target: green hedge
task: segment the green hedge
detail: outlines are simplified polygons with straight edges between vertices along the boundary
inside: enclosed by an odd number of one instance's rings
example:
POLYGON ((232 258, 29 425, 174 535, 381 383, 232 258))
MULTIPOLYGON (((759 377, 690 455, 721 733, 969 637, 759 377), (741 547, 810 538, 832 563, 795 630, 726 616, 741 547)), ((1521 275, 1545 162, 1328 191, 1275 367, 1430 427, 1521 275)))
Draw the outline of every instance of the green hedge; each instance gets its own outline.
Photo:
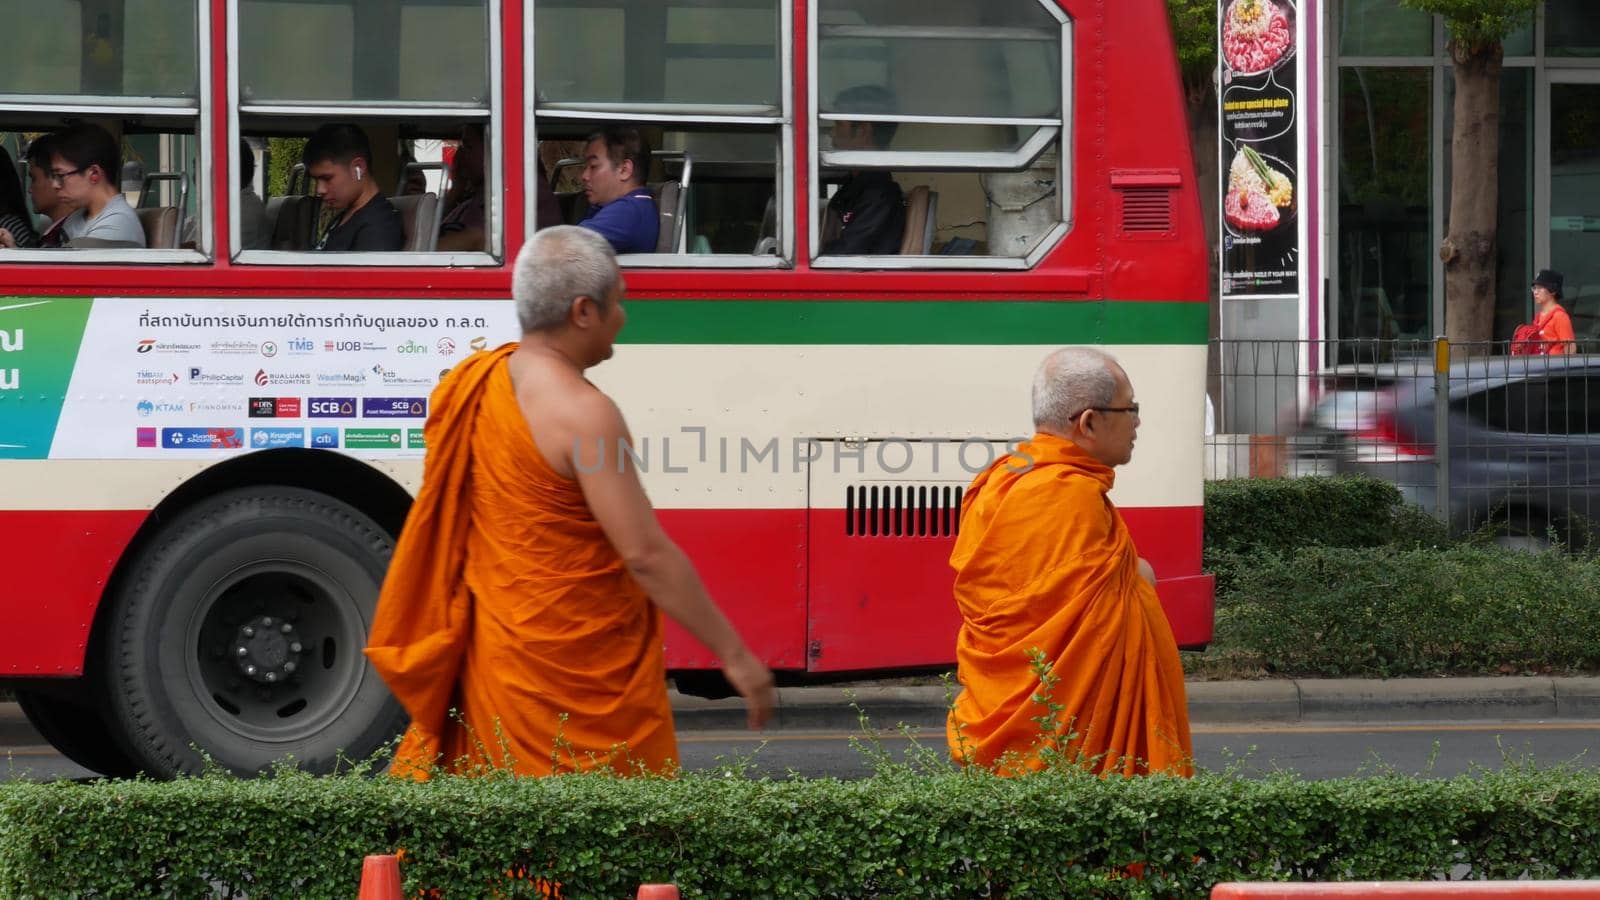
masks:
POLYGON ((1407 676, 1589 671, 1600 668, 1600 559, 1549 552, 1537 555, 1495 548, 1463 545, 1441 549, 1307 547, 1290 551, 1235 555, 1218 560, 1219 583, 1227 586, 1217 594, 1216 635, 1204 666, 1259 669, 1281 675, 1338 676, 1407 676))
POLYGON ((1239 479, 1206 482, 1204 499, 1205 545, 1208 556, 1268 550, 1288 550, 1304 546, 1373 547, 1396 544, 1432 544, 1443 540, 1442 528, 1427 514, 1405 503, 1398 489, 1389 482, 1357 476, 1282 479, 1239 479))
POLYGON ((1309 782, 1282 776, 1256 782, 1222 775, 1124 780, 1055 772, 1014 780, 971 774, 924 775, 903 769, 860 781, 747 779, 734 773, 669 780, 574 776, 539 779, 445 779, 422 785, 359 777, 314 778, 293 774, 252 781, 206 778, 164 783, 7 785, 0 789, 0 893, 7 897, 197 897, 248 891, 248 897, 354 897, 364 854, 406 848, 402 871, 408 894, 434 887, 445 897, 537 896, 537 883, 505 876, 515 866, 562 884, 564 897, 629 897, 641 882, 675 882, 688 897, 926 897, 1201 896, 1221 881, 1473 878, 1576 878, 1600 876, 1600 774, 1513 769, 1444 781, 1385 777, 1309 782), (1142 878, 1126 874, 1133 863, 1144 864, 1142 878))

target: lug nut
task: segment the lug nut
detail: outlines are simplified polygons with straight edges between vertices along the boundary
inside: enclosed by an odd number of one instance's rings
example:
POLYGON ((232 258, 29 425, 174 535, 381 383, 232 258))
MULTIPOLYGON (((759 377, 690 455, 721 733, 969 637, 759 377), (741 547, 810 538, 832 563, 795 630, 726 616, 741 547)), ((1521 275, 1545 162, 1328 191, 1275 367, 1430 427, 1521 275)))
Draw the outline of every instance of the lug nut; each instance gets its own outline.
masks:
POLYGON ((270 671, 265 674, 265 680, 269 682, 275 682, 277 679, 277 673, 270 671))
POLYGON ((281 625, 280 629, 281 633, 286 634, 290 634, 293 630, 293 626, 289 623, 286 622, 281 625))
POLYGON ((303 645, 297 641, 292 643, 288 646, 290 650, 295 653, 299 653, 303 651, 303 645))
POLYGON ((263 617, 259 623, 264 627, 271 627, 273 624, 273 619, 270 617, 263 617))
POLYGON ((255 636, 255 630, 252 626, 247 626, 242 629, 242 634, 246 637, 251 637, 255 636))
POLYGON ((236 648, 236 655, 242 658, 248 656, 249 652, 247 647, 241 645, 236 648))
POLYGON ((254 676, 258 670, 255 665, 247 665, 245 668, 245 673, 250 676, 254 676))
POLYGON ((289 661, 284 663, 282 668, 285 673, 293 673, 297 667, 293 661, 289 661))

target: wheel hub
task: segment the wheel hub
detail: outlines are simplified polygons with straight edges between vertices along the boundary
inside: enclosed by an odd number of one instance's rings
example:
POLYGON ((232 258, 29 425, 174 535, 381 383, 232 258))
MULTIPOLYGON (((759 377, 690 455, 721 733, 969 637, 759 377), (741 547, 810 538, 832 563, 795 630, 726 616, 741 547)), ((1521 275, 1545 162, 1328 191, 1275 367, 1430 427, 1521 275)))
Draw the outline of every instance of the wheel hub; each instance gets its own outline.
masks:
POLYGON ((262 615, 251 619, 240 626, 235 635, 232 654, 235 665, 244 676, 260 684, 277 684, 286 681, 297 670, 300 657, 304 651, 304 644, 293 623, 279 618, 262 615))

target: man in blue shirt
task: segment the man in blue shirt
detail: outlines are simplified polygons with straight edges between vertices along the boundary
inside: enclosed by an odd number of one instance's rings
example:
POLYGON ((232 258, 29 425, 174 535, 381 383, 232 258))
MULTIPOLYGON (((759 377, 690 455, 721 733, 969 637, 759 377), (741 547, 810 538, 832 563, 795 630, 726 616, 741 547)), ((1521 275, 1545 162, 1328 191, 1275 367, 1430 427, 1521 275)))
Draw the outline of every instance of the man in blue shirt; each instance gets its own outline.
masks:
POLYGON ((650 164, 650 147, 637 128, 630 126, 610 126, 592 135, 587 143, 582 183, 591 209, 578 224, 600 234, 609 241, 617 253, 655 253, 659 229, 659 219, 656 204, 645 184, 650 164))

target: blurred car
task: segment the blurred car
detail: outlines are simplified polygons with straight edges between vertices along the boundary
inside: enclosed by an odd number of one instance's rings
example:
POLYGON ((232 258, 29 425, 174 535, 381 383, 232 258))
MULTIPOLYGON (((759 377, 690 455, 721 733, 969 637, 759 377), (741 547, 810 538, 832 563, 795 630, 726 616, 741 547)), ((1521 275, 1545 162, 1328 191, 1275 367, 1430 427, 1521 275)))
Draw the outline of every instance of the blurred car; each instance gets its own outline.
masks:
MULTIPOLYGON (((1507 536, 1506 543, 1543 543, 1550 537, 1567 544, 1590 542, 1594 512, 1600 512, 1600 357, 1576 356, 1473 357, 1453 364, 1448 373, 1447 437, 1449 513, 1452 528, 1463 532, 1491 524, 1507 536)), ((1435 431, 1435 379, 1431 358, 1411 358, 1357 366, 1340 366, 1319 375, 1311 407, 1301 421, 1296 453, 1331 465, 1334 472, 1363 474, 1393 482, 1409 500, 1428 510, 1437 510, 1438 470, 1435 431)))

